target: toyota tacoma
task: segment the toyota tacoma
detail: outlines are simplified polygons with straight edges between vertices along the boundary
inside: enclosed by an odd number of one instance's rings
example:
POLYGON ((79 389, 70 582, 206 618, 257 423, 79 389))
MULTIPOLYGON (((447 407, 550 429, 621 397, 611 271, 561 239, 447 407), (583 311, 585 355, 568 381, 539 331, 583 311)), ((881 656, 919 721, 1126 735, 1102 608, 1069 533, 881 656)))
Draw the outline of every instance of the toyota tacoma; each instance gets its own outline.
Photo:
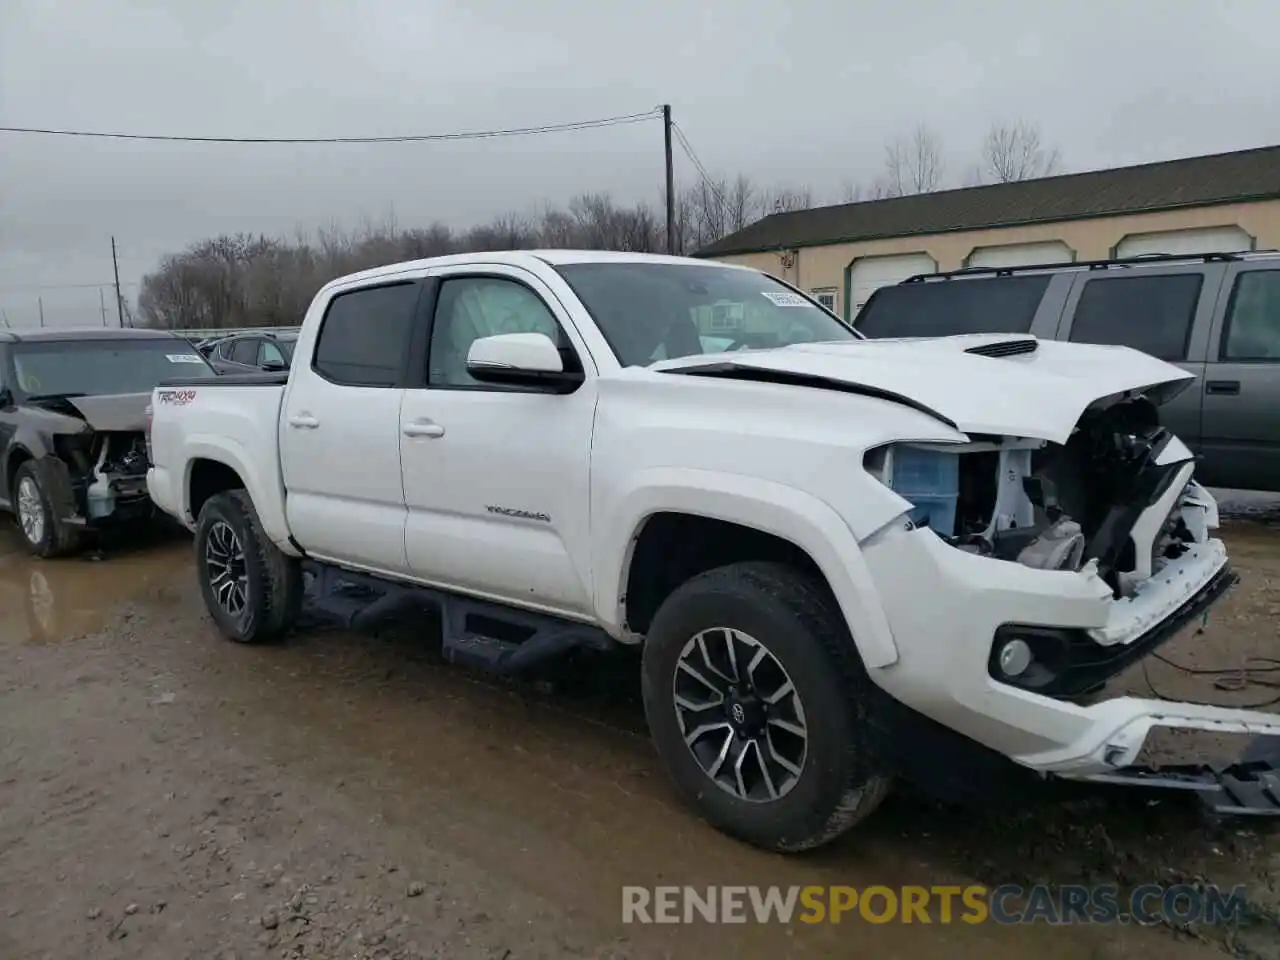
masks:
POLYGON ((1180 368, 1128 348, 1061 343, 1005 334, 866 341, 804 293, 748 268, 652 255, 545 251, 473 254, 396 264, 340 278, 322 287, 305 315, 289 372, 165 382, 154 393, 148 485, 153 501, 194 530, 198 578, 209 612, 223 634, 241 642, 269 641, 290 629, 306 592, 357 626, 430 602, 440 607, 445 657, 511 675, 578 648, 638 647, 645 712, 658 755, 680 795, 720 830, 767 849, 793 852, 827 842, 873 811, 896 778, 958 797, 996 783, 1144 779, 1137 757, 1156 726, 1274 736, 1280 719, 1261 712, 1111 694, 1107 682, 1207 611, 1234 583, 1212 497, 1194 481, 1195 457, 1158 422, 1157 409, 1194 379, 1180 368))

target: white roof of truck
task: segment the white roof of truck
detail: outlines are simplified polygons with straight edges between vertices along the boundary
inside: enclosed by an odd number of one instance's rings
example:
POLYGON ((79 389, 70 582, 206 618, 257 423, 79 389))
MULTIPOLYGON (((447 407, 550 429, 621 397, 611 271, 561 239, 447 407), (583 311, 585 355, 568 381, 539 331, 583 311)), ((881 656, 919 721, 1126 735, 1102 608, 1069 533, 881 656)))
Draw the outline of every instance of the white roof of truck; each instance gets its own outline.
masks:
POLYGON ((372 280, 387 278, 437 267, 471 264, 500 264, 525 267, 538 266, 537 261, 554 266, 579 263, 662 263, 730 269, 751 269, 737 265, 687 257, 643 253, 590 250, 548 249, 544 250, 516 250, 475 252, 428 258, 383 265, 336 278, 325 285, 324 289, 372 280))

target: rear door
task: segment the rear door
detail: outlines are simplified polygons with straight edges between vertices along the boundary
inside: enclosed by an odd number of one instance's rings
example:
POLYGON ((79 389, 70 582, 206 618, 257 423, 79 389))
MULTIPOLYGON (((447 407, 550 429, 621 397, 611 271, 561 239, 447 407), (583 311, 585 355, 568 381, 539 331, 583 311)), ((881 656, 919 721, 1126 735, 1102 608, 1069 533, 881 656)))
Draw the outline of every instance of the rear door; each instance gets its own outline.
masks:
POLYGON ((420 286, 416 280, 339 290, 328 300, 309 361, 293 365, 281 412, 280 445, 288 524, 295 539, 315 557, 388 574, 407 572, 404 544, 405 508, 400 465, 400 412, 405 372, 420 286))
POLYGON ((1280 266, 1275 262, 1245 262, 1228 265, 1215 317, 1204 381, 1203 447, 1206 458, 1201 473, 1206 482, 1221 486, 1280 491, 1280 266))
POLYGON ((1077 272, 1057 339, 1086 343, 1128 346, 1176 365, 1196 375, 1199 379, 1160 409, 1161 422, 1193 450, 1199 452, 1201 439, 1201 392, 1198 384, 1203 380, 1206 353, 1215 300, 1223 277, 1220 264, 1183 266, 1077 272))

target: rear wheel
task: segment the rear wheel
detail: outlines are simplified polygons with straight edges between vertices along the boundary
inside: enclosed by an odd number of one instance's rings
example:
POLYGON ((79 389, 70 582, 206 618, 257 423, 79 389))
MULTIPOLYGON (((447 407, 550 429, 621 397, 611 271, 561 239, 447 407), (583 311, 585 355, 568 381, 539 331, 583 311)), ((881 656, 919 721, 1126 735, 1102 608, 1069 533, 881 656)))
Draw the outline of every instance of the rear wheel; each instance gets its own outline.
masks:
POLYGON ((251 500, 244 491, 235 490, 210 497, 201 510, 195 533, 195 546, 198 578, 207 609, 223 634, 237 642, 256 643, 275 640, 293 626, 301 607, 303 584, 300 563, 277 548, 266 535, 251 500))
POLYGON ((643 658, 643 692, 647 719, 660 756, 680 794, 712 824, 737 838, 770 850, 790 852, 816 847, 835 838, 873 811, 887 792, 889 780, 866 747, 867 678, 839 610, 823 586, 802 573, 779 564, 743 562, 699 574, 672 593, 656 614, 646 640, 643 658))

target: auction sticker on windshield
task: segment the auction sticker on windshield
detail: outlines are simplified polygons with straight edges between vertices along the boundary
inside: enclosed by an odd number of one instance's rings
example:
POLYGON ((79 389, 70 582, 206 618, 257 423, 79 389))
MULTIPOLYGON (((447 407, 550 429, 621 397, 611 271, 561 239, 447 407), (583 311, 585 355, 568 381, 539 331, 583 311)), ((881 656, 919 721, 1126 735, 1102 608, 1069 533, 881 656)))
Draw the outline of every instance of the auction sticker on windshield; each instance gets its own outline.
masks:
POLYGON ((175 355, 166 355, 167 360, 172 363, 184 363, 203 364, 204 362, 199 356, 188 354, 177 354, 175 355))
POLYGON ((797 294, 788 292, 764 291, 763 295, 772 302, 775 306, 784 307, 798 307, 811 306, 810 302, 803 297, 797 294))

